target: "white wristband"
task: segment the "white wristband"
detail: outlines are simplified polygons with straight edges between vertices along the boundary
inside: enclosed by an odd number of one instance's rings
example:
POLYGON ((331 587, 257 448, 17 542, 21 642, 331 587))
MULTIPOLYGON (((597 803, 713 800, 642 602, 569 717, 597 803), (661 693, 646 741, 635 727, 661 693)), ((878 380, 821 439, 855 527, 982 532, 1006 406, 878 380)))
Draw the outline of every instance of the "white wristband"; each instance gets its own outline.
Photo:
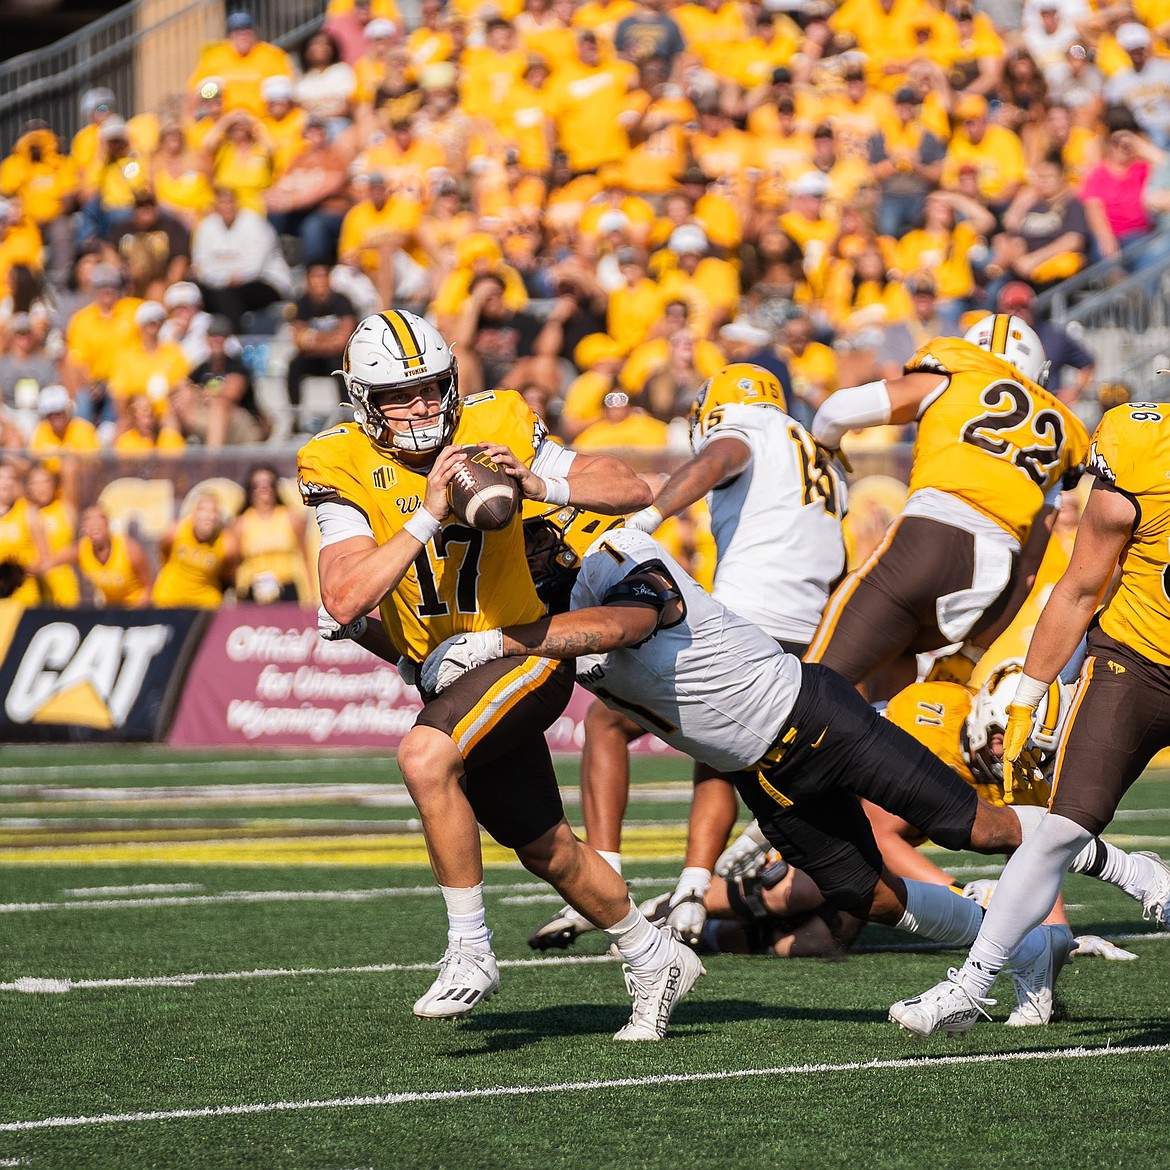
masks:
POLYGON ((1047 694, 1050 684, 1034 678, 1026 674, 1022 674, 1013 701, 1013 705, 1037 708, 1040 702, 1047 694))
POLYGON ((419 507, 404 524, 403 529, 422 544, 426 544, 441 528, 441 522, 423 507, 419 507))
POLYGON ((542 478, 545 486, 544 500, 555 505, 567 505, 570 501, 570 487, 566 478, 548 475, 542 478))

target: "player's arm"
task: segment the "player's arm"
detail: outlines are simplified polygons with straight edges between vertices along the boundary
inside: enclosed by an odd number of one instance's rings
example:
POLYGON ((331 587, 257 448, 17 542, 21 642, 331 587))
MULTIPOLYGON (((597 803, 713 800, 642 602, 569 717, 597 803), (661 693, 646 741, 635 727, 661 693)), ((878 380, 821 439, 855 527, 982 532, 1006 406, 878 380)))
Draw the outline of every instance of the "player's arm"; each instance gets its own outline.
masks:
POLYGON ((828 397, 818 410, 812 425, 812 433, 817 442, 831 450, 837 450, 846 431, 888 424, 901 425, 915 421, 930 403, 949 384, 948 376, 917 371, 892 378, 839 390, 828 397))
POLYGON ((653 499, 652 489, 622 460, 610 455, 589 455, 569 450, 545 438, 538 446, 530 467, 516 457, 508 447, 495 444, 484 444, 490 456, 518 481, 525 499, 545 500, 556 505, 568 504, 609 515, 621 515, 646 507, 653 499))
POLYGON ((433 536, 448 513, 447 486, 459 464, 467 458, 462 448, 450 446, 441 451, 428 475, 424 501, 405 526, 384 543, 379 544, 372 535, 356 535, 330 543, 323 543, 318 560, 318 573, 322 603, 330 615, 344 626, 363 617, 378 605, 402 581, 424 544, 433 536))
POLYGON ((660 489, 652 505, 630 517, 628 525, 651 534, 666 519, 683 511, 716 487, 742 473, 751 461, 752 455, 751 448, 745 441, 729 436, 721 436, 711 440, 690 460, 675 471, 660 489))
POLYGON ((1054 588, 1037 624, 1025 662, 1021 691, 1028 678, 1042 682, 1046 690, 1072 656, 1086 631, 1111 581, 1114 569, 1132 536, 1139 512, 1130 496, 1099 482, 1094 487, 1081 520, 1069 566, 1054 588))
POLYGON ((678 587, 660 561, 654 560, 638 565, 605 591, 600 604, 546 617, 524 625, 452 636, 435 649, 423 664, 421 675, 423 689, 439 693, 467 671, 502 657, 540 656, 564 660, 643 644, 662 627, 677 624, 686 614, 678 587))

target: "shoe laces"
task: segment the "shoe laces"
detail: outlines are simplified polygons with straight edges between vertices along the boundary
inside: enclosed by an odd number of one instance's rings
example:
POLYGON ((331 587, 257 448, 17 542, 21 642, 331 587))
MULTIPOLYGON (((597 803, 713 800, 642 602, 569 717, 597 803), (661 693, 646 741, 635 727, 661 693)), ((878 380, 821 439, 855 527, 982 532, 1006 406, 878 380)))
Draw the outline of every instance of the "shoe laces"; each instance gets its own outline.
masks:
POLYGON ((947 971, 947 978, 952 990, 951 994, 957 994, 966 1000, 970 1005, 974 1007, 981 1016, 990 1021, 991 1017, 984 1007, 996 1006, 997 1001, 992 998, 981 998, 974 995, 961 983, 959 969, 952 968, 947 971))

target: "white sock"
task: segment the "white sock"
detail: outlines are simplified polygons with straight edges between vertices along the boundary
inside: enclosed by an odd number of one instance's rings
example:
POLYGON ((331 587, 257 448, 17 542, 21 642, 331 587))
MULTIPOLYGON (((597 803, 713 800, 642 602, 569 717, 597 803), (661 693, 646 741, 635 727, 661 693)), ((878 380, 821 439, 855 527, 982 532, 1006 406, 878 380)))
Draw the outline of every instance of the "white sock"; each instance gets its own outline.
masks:
POLYGON ((903 917, 896 925, 897 929, 925 936, 942 943, 967 946, 977 936, 983 917, 983 911, 977 903, 961 896, 948 887, 910 879, 904 879, 906 890, 906 908, 903 917))
POLYGON ((1074 859, 1070 868, 1074 872, 1097 878, 1120 889, 1133 898, 1142 901, 1151 884, 1156 880, 1157 870, 1148 858, 1129 854, 1098 838, 1093 838, 1074 859))
MULTIPOLYGON (((1073 860, 1069 868, 1073 872, 1097 878, 1122 890, 1131 897, 1141 901, 1150 885, 1157 877, 1155 868, 1148 859, 1131 855, 1094 836, 1073 860)), ((1045 808, 1030 806, 1011 806, 1021 823, 1022 834, 1025 839, 1036 829, 1046 814, 1045 808)))
POLYGON ((959 979, 972 995, 984 997, 1012 953, 1052 910, 1068 867, 1092 836, 1088 831, 1065 817, 1048 813, 1009 860, 986 912, 981 929, 959 974, 959 979))
POLYGON ((598 855, 620 876, 622 873, 622 861, 620 852, 614 852, 597 850, 598 855))
POLYGON ((467 950, 486 951, 491 949, 491 931, 487 928, 483 896, 482 882, 472 887, 462 888, 439 886, 446 904, 448 920, 448 940, 451 944, 462 942, 467 950))
POLYGON ((1047 809, 1041 806, 1013 805, 1008 806, 1020 822, 1021 828, 1021 840, 1025 839, 1033 833, 1047 814, 1047 809))
POLYGON ((676 886, 676 896, 683 896, 690 894, 705 895, 710 886, 712 879, 712 872, 706 868, 689 866, 684 868, 676 886))
POLYGON ((634 973, 648 975, 662 968, 669 960, 669 950, 666 935, 651 924, 631 900, 629 912, 621 920, 604 931, 634 973))

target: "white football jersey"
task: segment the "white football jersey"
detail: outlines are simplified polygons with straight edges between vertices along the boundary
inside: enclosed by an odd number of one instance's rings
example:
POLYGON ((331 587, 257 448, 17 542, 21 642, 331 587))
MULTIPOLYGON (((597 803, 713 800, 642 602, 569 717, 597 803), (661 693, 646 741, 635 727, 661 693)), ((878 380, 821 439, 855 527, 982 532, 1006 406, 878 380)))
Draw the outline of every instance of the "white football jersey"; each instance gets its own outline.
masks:
POLYGON ((749 445, 752 460, 741 474, 707 494, 718 558, 712 594, 734 611, 750 619, 775 638, 806 643, 812 640, 833 585, 845 568, 845 552, 840 520, 846 509, 846 484, 803 427, 775 405, 734 403, 721 407, 722 418, 704 432, 698 450, 720 437, 732 437, 749 445))
POLYGON ((741 770, 761 759, 782 731, 801 686, 800 660, 781 651, 766 633, 710 596, 649 534, 621 527, 606 533, 587 552, 571 596, 571 610, 600 606, 607 592, 641 565, 657 560, 666 567, 681 592, 686 614, 678 624, 662 627, 641 645, 577 658, 578 682, 613 707, 686 754, 722 770, 741 770))

